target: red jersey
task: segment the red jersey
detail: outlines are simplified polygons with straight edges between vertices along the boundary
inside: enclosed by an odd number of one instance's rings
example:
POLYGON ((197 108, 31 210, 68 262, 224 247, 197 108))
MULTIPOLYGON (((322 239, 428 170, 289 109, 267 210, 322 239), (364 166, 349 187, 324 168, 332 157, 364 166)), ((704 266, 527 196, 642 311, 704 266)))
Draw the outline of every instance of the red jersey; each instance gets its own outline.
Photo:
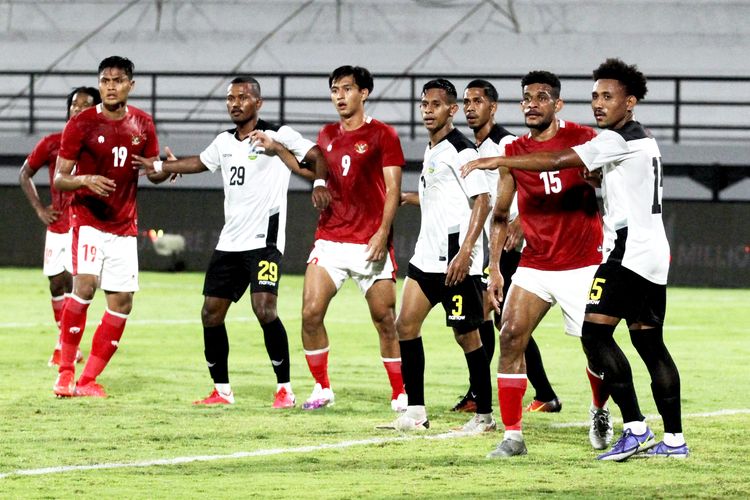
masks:
POLYGON ((71 226, 92 226, 102 231, 118 235, 137 236, 137 218, 136 195, 139 172, 131 163, 132 155, 137 154, 144 157, 154 157, 160 153, 154 125, 150 115, 129 105, 125 116, 119 120, 112 120, 104 117, 100 104, 83 111, 69 120, 63 132, 59 156, 68 160, 76 160, 76 175, 96 174, 112 179, 116 184, 116 189, 106 197, 99 196, 86 188, 75 190, 71 203, 71 226))
POLYGON ((69 216, 69 207, 72 196, 72 192, 60 191, 54 188, 54 179, 56 164, 62 134, 61 132, 48 135, 40 140, 31 152, 27 158, 28 167, 35 172, 45 166, 48 167, 50 186, 51 204, 53 209, 59 212, 58 219, 47 226, 47 230, 56 233, 67 233, 70 227, 69 216))
POLYGON ((385 199, 384 167, 393 166, 402 167, 405 162, 398 135, 393 128, 368 116, 365 123, 354 131, 345 131, 338 122, 326 125, 320 131, 317 142, 328 163, 327 187, 331 195, 331 204, 320 215, 315 238, 338 242, 366 244, 379 228, 382 221, 385 199))
MULTIPOLYGON (((600 264, 602 260, 601 246, 603 241, 603 230, 594 188, 585 182, 579 169, 568 169, 546 172, 533 172, 516 169, 509 169, 516 182, 519 212, 526 244, 523 249, 519 266, 545 270, 560 271, 600 264)), ((506 156, 516 156, 535 152, 558 151, 582 144, 597 136, 592 128, 560 120, 560 128, 554 137, 546 141, 536 141, 527 134, 507 145, 505 151, 506 156)))

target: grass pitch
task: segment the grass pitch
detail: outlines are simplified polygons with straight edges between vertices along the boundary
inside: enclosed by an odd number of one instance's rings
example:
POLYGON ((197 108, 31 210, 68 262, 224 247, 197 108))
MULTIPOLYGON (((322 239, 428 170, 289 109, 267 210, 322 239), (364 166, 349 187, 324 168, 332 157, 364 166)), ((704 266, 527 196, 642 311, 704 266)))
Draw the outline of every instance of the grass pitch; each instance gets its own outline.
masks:
MULTIPOLYGON (((4 387, 0 394, 0 498, 198 498, 386 498, 532 498, 540 496, 588 498, 687 498, 750 497, 748 374, 746 361, 750 355, 750 290, 669 289, 666 340, 681 372, 685 436, 693 454, 686 460, 632 459, 624 463, 598 463, 588 442, 586 421, 590 395, 584 371, 585 360, 578 341, 563 334, 560 310, 553 308, 535 333, 549 376, 564 405, 562 413, 525 415, 524 430, 530 455, 504 461, 489 461, 483 457, 500 440, 501 432, 479 437, 443 438, 451 427, 464 423, 469 416, 448 411, 468 385, 464 357, 436 309, 425 324, 426 396, 432 427, 422 438, 375 430, 375 425, 391 420, 389 387, 364 299, 350 283, 334 299, 326 321, 331 341, 330 374, 337 405, 317 412, 271 410, 275 380, 247 297, 231 308, 227 323, 230 340, 230 377, 238 404, 231 407, 197 408, 191 402, 208 394, 212 386, 203 358, 200 319, 202 273, 142 273, 141 286, 118 353, 99 380, 111 396, 107 399, 54 399, 51 388, 57 372, 45 365, 55 341, 46 281, 38 270, 1 269, 0 278, 0 369, 4 387)), ((313 384, 305 363, 300 340, 301 276, 284 276, 280 292, 280 315, 289 333, 293 384, 299 403, 307 397, 313 384)), ((650 395, 647 371, 630 345, 623 326, 616 335, 631 361, 642 408, 658 438, 663 430, 650 395)), ((100 291, 91 307, 82 346, 86 354, 104 305, 100 291)))

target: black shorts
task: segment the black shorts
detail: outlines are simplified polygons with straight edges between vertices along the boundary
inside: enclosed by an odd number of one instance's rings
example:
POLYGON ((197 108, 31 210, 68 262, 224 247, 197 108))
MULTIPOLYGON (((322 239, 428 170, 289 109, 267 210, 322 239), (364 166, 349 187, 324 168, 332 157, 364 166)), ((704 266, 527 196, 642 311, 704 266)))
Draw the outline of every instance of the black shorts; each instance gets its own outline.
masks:
POLYGON ((469 332, 479 327, 484 320, 482 293, 481 276, 467 276, 462 282, 455 286, 449 287, 445 285, 445 273, 426 273, 409 263, 407 274, 408 277, 416 281, 432 306, 441 302, 446 313, 446 325, 453 328, 460 334, 469 332))
POLYGON ((214 250, 205 278, 202 295, 229 299, 236 303, 250 286, 251 293, 267 292, 278 296, 278 284, 281 276, 280 265, 282 254, 276 247, 266 247, 265 248, 247 251, 233 252, 214 250))
POLYGON ((635 323, 641 323, 653 326, 663 325, 666 311, 666 285, 656 284, 617 263, 606 262, 600 265, 593 280, 585 312, 610 316, 625 319, 628 325, 635 323))
MULTIPOLYGON (((500 267, 501 274, 504 280, 504 285, 503 290, 504 296, 507 296, 507 292, 511 284, 511 279, 517 268, 522 254, 514 249, 509 251, 503 249, 501 254, 500 267)), ((482 278, 481 276, 482 289, 486 291, 489 281, 489 258, 486 254, 482 278)))

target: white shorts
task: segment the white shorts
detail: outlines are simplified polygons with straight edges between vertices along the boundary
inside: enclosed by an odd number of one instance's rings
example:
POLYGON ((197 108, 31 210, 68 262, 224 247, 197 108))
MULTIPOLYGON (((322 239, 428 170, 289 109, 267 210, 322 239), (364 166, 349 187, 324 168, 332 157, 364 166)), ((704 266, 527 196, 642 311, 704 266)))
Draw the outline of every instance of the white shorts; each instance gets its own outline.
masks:
POLYGON ((122 236, 104 232, 89 226, 73 228, 72 245, 73 275, 90 274, 99 277, 99 288, 106 291, 115 292, 134 292, 139 290, 138 281, 138 267, 137 238, 133 236, 122 236))
POLYGON ((337 291, 350 276, 357 284, 361 292, 365 294, 375 281, 383 279, 395 280, 395 269, 392 252, 388 252, 383 260, 376 262, 366 261, 366 244, 343 243, 324 240, 316 240, 307 262, 308 264, 312 263, 324 267, 335 284, 337 291))
POLYGON ((541 270, 520 266, 512 277, 512 285, 518 286, 536 295, 543 300, 553 305, 559 303, 563 314, 565 325, 565 333, 572 336, 581 337, 581 331, 588 296, 594 275, 599 266, 595 265, 586 267, 562 271, 541 270))
POLYGON ((71 251, 71 232, 61 233, 56 233, 48 230, 46 233, 43 269, 44 276, 55 276, 65 271, 72 272, 71 251))

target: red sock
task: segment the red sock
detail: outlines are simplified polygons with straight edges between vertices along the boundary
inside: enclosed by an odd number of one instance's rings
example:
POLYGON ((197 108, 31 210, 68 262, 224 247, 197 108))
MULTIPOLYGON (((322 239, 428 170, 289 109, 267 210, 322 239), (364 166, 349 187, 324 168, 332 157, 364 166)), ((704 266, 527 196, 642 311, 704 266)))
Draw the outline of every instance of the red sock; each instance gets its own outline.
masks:
POLYGON ((85 327, 87 311, 91 301, 82 299, 72 294, 64 300, 65 302, 61 318, 60 340, 61 342, 61 352, 59 370, 61 372, 65 370, 73 370, 75 361, 76 353, 80 344, 85 327))
POLYGON ((382 358, 383 363, 389 379, 392 391, 392 399, 396 399, 400 394, 405 392, 401 370, 401 358, 382 358))
POLYGON ((84 385, 96 379, 106 366, 116 351, 124 330, 128 315, 113 312, 107 309, 104 314, 100 323, 94 334, 92 341, 92 349, 83 372, 78 382, 79 385, 84 385))
POLYGON ((604 382, 601 376, 592 372, 587 365, 586 372, 590 383, 592 394, 592 403, 598 408, 603 408, 609 397, 609 393, 604 386, 604 382))
POLYGON ((53 312, 54 319, 56 324, 59 329, 61 325, 61 320, 65 302, 65 295, 62 296, 56 296, 51 298, 51 304, 53 312))
POLYGON ((330 388, 330 382, 328 376, 328 359, 329 347, 312 351, 305 351, 305 355, 309 369, 316 382, 317 383, 321 384, 322 388, 330 388))
POLYGON ((497 373, 498 398, 502 420, 506 430, 521 430, 522 424, 522 400, 527 388, 527 378, 526 374, 505 374, 497 373))

